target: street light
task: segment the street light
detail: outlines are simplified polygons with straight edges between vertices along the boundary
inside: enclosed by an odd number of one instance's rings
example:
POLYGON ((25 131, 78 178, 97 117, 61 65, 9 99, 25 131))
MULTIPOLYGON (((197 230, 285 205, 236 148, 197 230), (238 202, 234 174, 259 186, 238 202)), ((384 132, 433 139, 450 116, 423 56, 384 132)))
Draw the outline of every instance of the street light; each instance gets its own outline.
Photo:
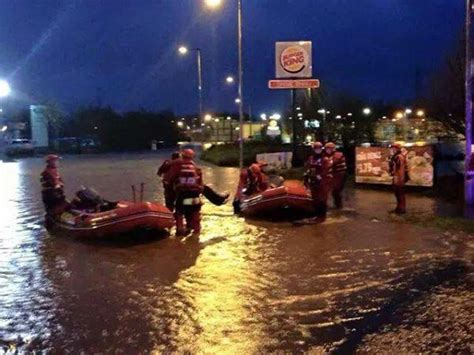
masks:
POLYGON ((235 101, 235 103, 240 104, 241 103, 241 99, 240 98, 236 98, 235 101))
POLYGON ((226 79, 226 83, 229 84, 235 83, 234 82, 234 78, 232 76, 228 76, 226 79))
POLYGON ((270 119, 276 120, 280 120, 281 119, 281 115, 277 113, 274 113, 271 117, 270 115, 270 119))
POLYGON ((263 112, 260 116, 260 118, 264 121, 268 120, 267 119, 267 115, 264 113, 263 112))
POLYGON ((362 112, 363 112, 364 115, 370 115, 372 111, 371 110, 371 109, 367 107, 365 108, 364 108, 362 112))
POLYGON ((212 120, 212 116, 210 114, 206 114, 204 117, 205 122, 208 122, 212 120))
POLYGON ((412 114, 412 110, 410 108, 406 108, 408 109, 405 109, 405 112, 407 115, 412 114))
MULTIPOLYGON (((244 121, 243 104, 243 65, 242 42, 243 33, 242 18, 242 0, 237 0, 237 25, 238 53, 238 77, 239 119, 239 165, 242 170, 243 166, 243 125, 244 121)), ((204 0, 207 7, 213 9, 218 8, 222 4, 222 0, 204 0)))
POLYGON ((221 6, 222 2, 222 0, 205 0, 205 4, 210 8, 216 8, 220 6, 221 6))
POLYGON ((197 55, 197 59, 198 81, 198 101, 199 117, 201 121, 202 119, 202 105, 203 107, 202 100, 202 68, 201 53, 201 49, 199 48, 195 48, 189 49, 185 46, 181 46, 177 49, 181 56, 182 55, 186 55, 189 51, 190 50, 195 51, 197 55))
POLYGON ((416 113, 416 114, 418 117, 422 117, 425 116, 425 112, 422 110, 418 110, 416 113))
POLYGON ((4 97, 8 96, 11 92, 11 89, 7 81, 5 80, 0 80, 0 97, 4 97))

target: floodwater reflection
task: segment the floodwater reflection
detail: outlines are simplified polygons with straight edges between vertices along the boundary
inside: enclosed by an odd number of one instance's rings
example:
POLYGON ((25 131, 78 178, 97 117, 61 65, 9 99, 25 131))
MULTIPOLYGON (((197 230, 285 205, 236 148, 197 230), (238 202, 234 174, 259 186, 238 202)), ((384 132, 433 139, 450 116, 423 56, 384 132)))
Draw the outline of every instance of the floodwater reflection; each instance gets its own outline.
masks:
MULTIPOLYGON (((230 204, 219 208, 206 203, 203 209, 203 232, 201 237, 129 239, 103 242, 87 241, 49 235, 42 225, 43 214, 38 177, 43 165, 42 159, 28 159, 18 162, 0 164, 3 187, 0 192, 0 347, 19 350, 84 353, 140 352, 239 353, 318 351, 336 346, 369 315, 377 314, 395 290, 410 291, 409 275, 415 271, 420 272, 454 258, 451 250, 437 241, 435 232, 379 221, 375 226, 363 214, 371 208, 370 203, 381 204, 393 197, 383 193, 356 194, 354 201, 361 206, 361 215, 331 217, 326 225, 294 228, 289 222, 248 220, 234 216, 230 204)), ((162 200, 162 191, 155 174, 157 166, 168 154, 126 154, 67 157, 60 164, 69 197, 82 184, 94 187, 110 200, 130 197, 130 184, 146 183, 146 199, 162 200)), ((220 190, 234 191, 238 176, 237 169, 203 166, 204 179, 220 190)), ((427 207, 423 199, 416 208, 427 207)))

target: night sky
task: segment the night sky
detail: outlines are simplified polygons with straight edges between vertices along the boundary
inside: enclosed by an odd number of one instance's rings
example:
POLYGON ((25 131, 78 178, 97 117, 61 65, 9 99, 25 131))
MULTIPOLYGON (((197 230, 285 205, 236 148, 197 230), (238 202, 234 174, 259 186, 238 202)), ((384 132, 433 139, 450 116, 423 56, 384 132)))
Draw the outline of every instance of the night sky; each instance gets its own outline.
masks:
MULTIPOLYGON (((196 65, 194 56, 181 57, 176 54, 179 44, 202 48, 204 77, 204 109, 236 111, 237 87, 225 85, 225 76, 237 73, 236 0, 224 0, 224 6, 215 12, 205 9, 201 0, 0 0, 0 76, 8 79, 15 92, 15 100, 24 104, 43 99, 53 99, 69 111, 79 105, 100 103, 121 110, 139 109, 171 109, 180 114, 197 112, 196 65)), ((412 98, 415 92, 415 71, 418 66, 426 80, 456 46, 461 34, 464 18, 464 0, 244 0, 244 98, 246 106, 250 103, 255 114, 280 110, 288 104, 287 92, 267 90, 267 81, 274 77, 274 42, 278 40, 313 40, 313 73, 328 91, 353 93, 369 100, 404 100, 412 98)))

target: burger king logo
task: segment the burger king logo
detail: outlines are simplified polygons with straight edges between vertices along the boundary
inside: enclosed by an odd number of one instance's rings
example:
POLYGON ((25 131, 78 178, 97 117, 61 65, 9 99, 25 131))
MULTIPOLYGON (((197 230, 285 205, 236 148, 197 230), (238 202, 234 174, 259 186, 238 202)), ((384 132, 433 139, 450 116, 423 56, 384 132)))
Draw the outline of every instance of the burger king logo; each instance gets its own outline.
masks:
POLYGON ((298 73, 304 70, 308 62, 308 56, 309 58, 307 51, 303 47, 299 46, 290 46, 283 50, 280 56, 280 63, 283 70, 289 73, 294 74, 298 73))

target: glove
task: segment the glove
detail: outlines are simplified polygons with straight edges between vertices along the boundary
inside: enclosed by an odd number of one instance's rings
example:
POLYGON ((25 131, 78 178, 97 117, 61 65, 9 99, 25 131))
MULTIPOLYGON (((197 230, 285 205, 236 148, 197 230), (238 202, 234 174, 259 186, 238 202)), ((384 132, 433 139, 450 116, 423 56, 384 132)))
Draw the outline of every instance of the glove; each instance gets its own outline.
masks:
POLYGON ((239 214, 241 211, 240 205, 240 201, 238 200, 234 200, 232 206, 233 204, 234 214, 239 214))

